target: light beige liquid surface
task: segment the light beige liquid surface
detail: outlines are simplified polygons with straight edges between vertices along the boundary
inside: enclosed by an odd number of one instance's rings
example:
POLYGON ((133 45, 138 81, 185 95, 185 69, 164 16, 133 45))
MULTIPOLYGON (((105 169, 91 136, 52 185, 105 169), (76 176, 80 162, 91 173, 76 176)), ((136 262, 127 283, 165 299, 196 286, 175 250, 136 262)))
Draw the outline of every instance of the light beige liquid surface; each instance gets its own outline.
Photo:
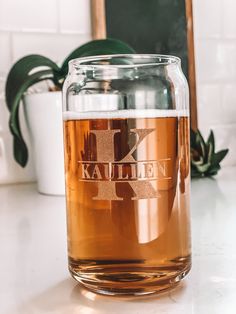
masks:
POLYGON ((159 117, 155 118, 75 119, 64 121, 67 216, 69 268, 73 277, 90 289, 97 292, 111 294, 144 294, 168 289, 174 286, 184 277, 191 267, 191 260, 189 210, 189 122, 187 117, 159 117), (104 130, 113 132, 95 132, 104 130))

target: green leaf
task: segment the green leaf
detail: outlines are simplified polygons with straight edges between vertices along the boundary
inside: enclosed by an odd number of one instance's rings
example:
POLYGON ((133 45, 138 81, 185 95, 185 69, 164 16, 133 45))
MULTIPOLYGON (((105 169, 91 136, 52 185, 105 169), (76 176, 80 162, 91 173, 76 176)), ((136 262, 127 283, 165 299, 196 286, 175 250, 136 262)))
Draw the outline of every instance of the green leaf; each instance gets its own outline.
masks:
POLYGON ((214 153, 214 150, 212 142, 211 144, 210 142, 207 146, 207 162, 210 163, 211 163, 214 153))
POLYGON ((227 154, 228 153, 229 149, 226 149, 222 150, 214 154, 212 160, 212 166, 215 166, 219 165, 220 162, 224 159, 227 154))
POLYGON ((56 73, 59 73, 59 68, 54 62, 47 58, 43 56, 39 55, 30 55, 25 57, 24 57, 15 63, 8 74, 5 91, 6 95, 6 100, 7 106, 10 112, 10 119, 9 124, 10 130, 13 135, 14 139, 13 143, 14 147, 14 156, 16 161, 23 167, 26 165, 28 158, 28 151, 21 132, 19 118, 19 107, 20 101, 23 96, 24 92, 32 85, 38 82, 46 79, 50 79, 56 82, 54 77, 56 73), (46 67, 49 70, 41 70, 46 67), (31 73, 34 71, 33 75, 31 73))
POLYGON ((56 63, 45 57, 40 55, 29 55, 24 57, 15 63, 11 69, 8 75, 7 79, 5 92, 6 94, 6 101, 8 109, 11 110, 14 100, 18 91, 21 86, 28 78, 31 74, 30 73, 33 69, 35 72, 35 69, 39 68, 38 71, 39 71, 43 68, 41 67, 46 67, 50 69, 54 73, 59 73, 60 70, 56 63))
POLYGON ((207 172, 207 175, 205 175, 209 177, 217 175, 218 171, 219 170, 213 171, 214 170, 207 172))
POLYGON ((91 41, 74 50, 64 61, 61 68, 61 72, 66 75, 68 71, 68 62, 73 59, 81 57, 100 55, 109 54, 131 54, 136 52, 130 46, 123 42, 119 40, 115 39, 104 39, 100 40, 97 40, 91 41))
POLYGON ((198 130, 197 129, 196 143, 198 147, 197 149, 200 154, 203 158, 204 162, 207 162, 207 147, 205 142, 200 131, 198 130))
POLYGON ((200 178, 204 176, 204 174, 196 170, 195 167, 194 168, 191 164, 191 177, 194 178, 200 178))
POLYGON ((207 141, 207 145, 210 145, 211 143, 212 147, 214 153, 215 150, 215 143, 214 134, 212 130, 210 130, 210 134, 207 141))
POLYGON ((15 97, 11 105, 11 110, 9 124, 10 130, 14 138, 14 157, 17 162, 23 167, 27 164, 28 158, 28 150, 22 135, 19 120, 19 105, 25 91, 32 85, 40 81, 47 79, 53 79, 53 74, 51 70, 46 70, 37 72, 29 76, 25 80, 21 85, 16 92, 15 97))
POLYGON ((204 173, 210 168, 210 164, 208 162, 207 164, 197 165, 195 165, 198 171, 202 173, 204 173))
POLYGON ((208 138, 206 144, 203 138, 200 131, 195 132, 191 130, 190 136, 191 142, 191 178, 210 177, 216 175, 221 168, 220 163, 226 155, 228 153, 228 149, 223 150, 215 154, 215 140, 213 131, 211 130, 208 138))
POLYGON ((218 166, 213 166, 215 167, 212 166, 209 168, 206 174, 207 176, 211 176, 216 175, 221 168, 220 165, 216 165, 218 166))
POLYGON ((60 89, 62 85, 68 70, 68 61, 72 59, 85 56, 89 56, 101 54, 123 54, 134 53, 134 50, 126 44, 118 40, 112 39, 108 39, 104 40, 100 40, 92 41, 74 50, 64 61, 61 70, 56 63, 45 57, 40 55, 31 55, 24 57, 15 63, 8 75, 5 89, 7 106, 10 112, 9 128, 14 138, 14 156, 17 162, 23 167, 26 165, 28 158, 28 151, 21 132, 19 117, 19 105, 25 91, 32 85, 40 81, 49 79, 55 83, 60 89))
POLYGON ((211 130, 206 144, 207 148, 207 159, 208 163, 211 163, 215 150, 215 141, 213 131, 211 130))

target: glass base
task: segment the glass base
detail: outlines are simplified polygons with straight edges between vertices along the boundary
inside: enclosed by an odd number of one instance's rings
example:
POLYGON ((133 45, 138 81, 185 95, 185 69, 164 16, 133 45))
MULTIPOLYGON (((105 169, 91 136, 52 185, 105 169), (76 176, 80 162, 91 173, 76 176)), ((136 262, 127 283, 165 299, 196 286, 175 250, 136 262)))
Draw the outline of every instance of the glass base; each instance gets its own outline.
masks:
POLYGON ((129 269, 125 270, 111 269, 104 269, 85 271, 76 272, 69 267, 72 277, 88 289, 96 293, 106 295, 124 295, 137 296, 163 292, 175 288, 179 283, 187 274, 192 266, 190 262, 181 270, 164 270, 159 268, 151 267, 151 269, 143 269, 132 271, 129 269))

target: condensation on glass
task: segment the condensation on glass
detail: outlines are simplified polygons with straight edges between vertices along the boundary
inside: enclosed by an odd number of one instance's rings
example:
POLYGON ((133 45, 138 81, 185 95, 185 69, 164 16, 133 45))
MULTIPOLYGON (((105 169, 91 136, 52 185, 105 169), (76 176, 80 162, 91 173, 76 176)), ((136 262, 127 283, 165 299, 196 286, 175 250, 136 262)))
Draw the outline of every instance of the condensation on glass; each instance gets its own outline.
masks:
POLYGON ((68 256, 70 273, 78 281, 92 291, 104 294, 123 294, 140 295, 162 291, 175 287, 191 268, 191 254, 189 204, 190 173, 189 160, 189 121, 188 88, 186 80, 181 70, 180 60, 172 56, 150 55, 112 55, 74 59, 69 64, 69 73, 64 85, 63 97, 64 101, 63 110, 67 212, 68 256))

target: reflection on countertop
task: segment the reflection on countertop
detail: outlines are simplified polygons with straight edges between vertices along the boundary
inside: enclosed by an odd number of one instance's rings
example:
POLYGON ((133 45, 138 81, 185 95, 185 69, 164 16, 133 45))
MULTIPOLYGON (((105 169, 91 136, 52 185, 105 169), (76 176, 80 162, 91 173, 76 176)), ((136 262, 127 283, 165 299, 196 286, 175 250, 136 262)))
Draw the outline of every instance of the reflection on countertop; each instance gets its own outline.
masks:
POLYGON ((236 168, 224 168, 215 179, 209 179, 193 180, 192 185, 192 226, 193 248, 193 268, 185 280, 173 291, 159 295, 154 295, 146 297, 136 297, 128 298, 99 296, 79 286, 69 275, 67 270, 66 247, 65 198, 61 197, 46 196, 38 194, 34 184, 0 186, 0 193, 1 204, 0 211, 0 234, 1 256, 0 278, 2 282, 0 290, 0 314, 39 314, 43 313, 58 314, 69 314, 138 313, 199 314, 236 313, 236 307, 236 248, 234 240, 236 236, 236 168))

